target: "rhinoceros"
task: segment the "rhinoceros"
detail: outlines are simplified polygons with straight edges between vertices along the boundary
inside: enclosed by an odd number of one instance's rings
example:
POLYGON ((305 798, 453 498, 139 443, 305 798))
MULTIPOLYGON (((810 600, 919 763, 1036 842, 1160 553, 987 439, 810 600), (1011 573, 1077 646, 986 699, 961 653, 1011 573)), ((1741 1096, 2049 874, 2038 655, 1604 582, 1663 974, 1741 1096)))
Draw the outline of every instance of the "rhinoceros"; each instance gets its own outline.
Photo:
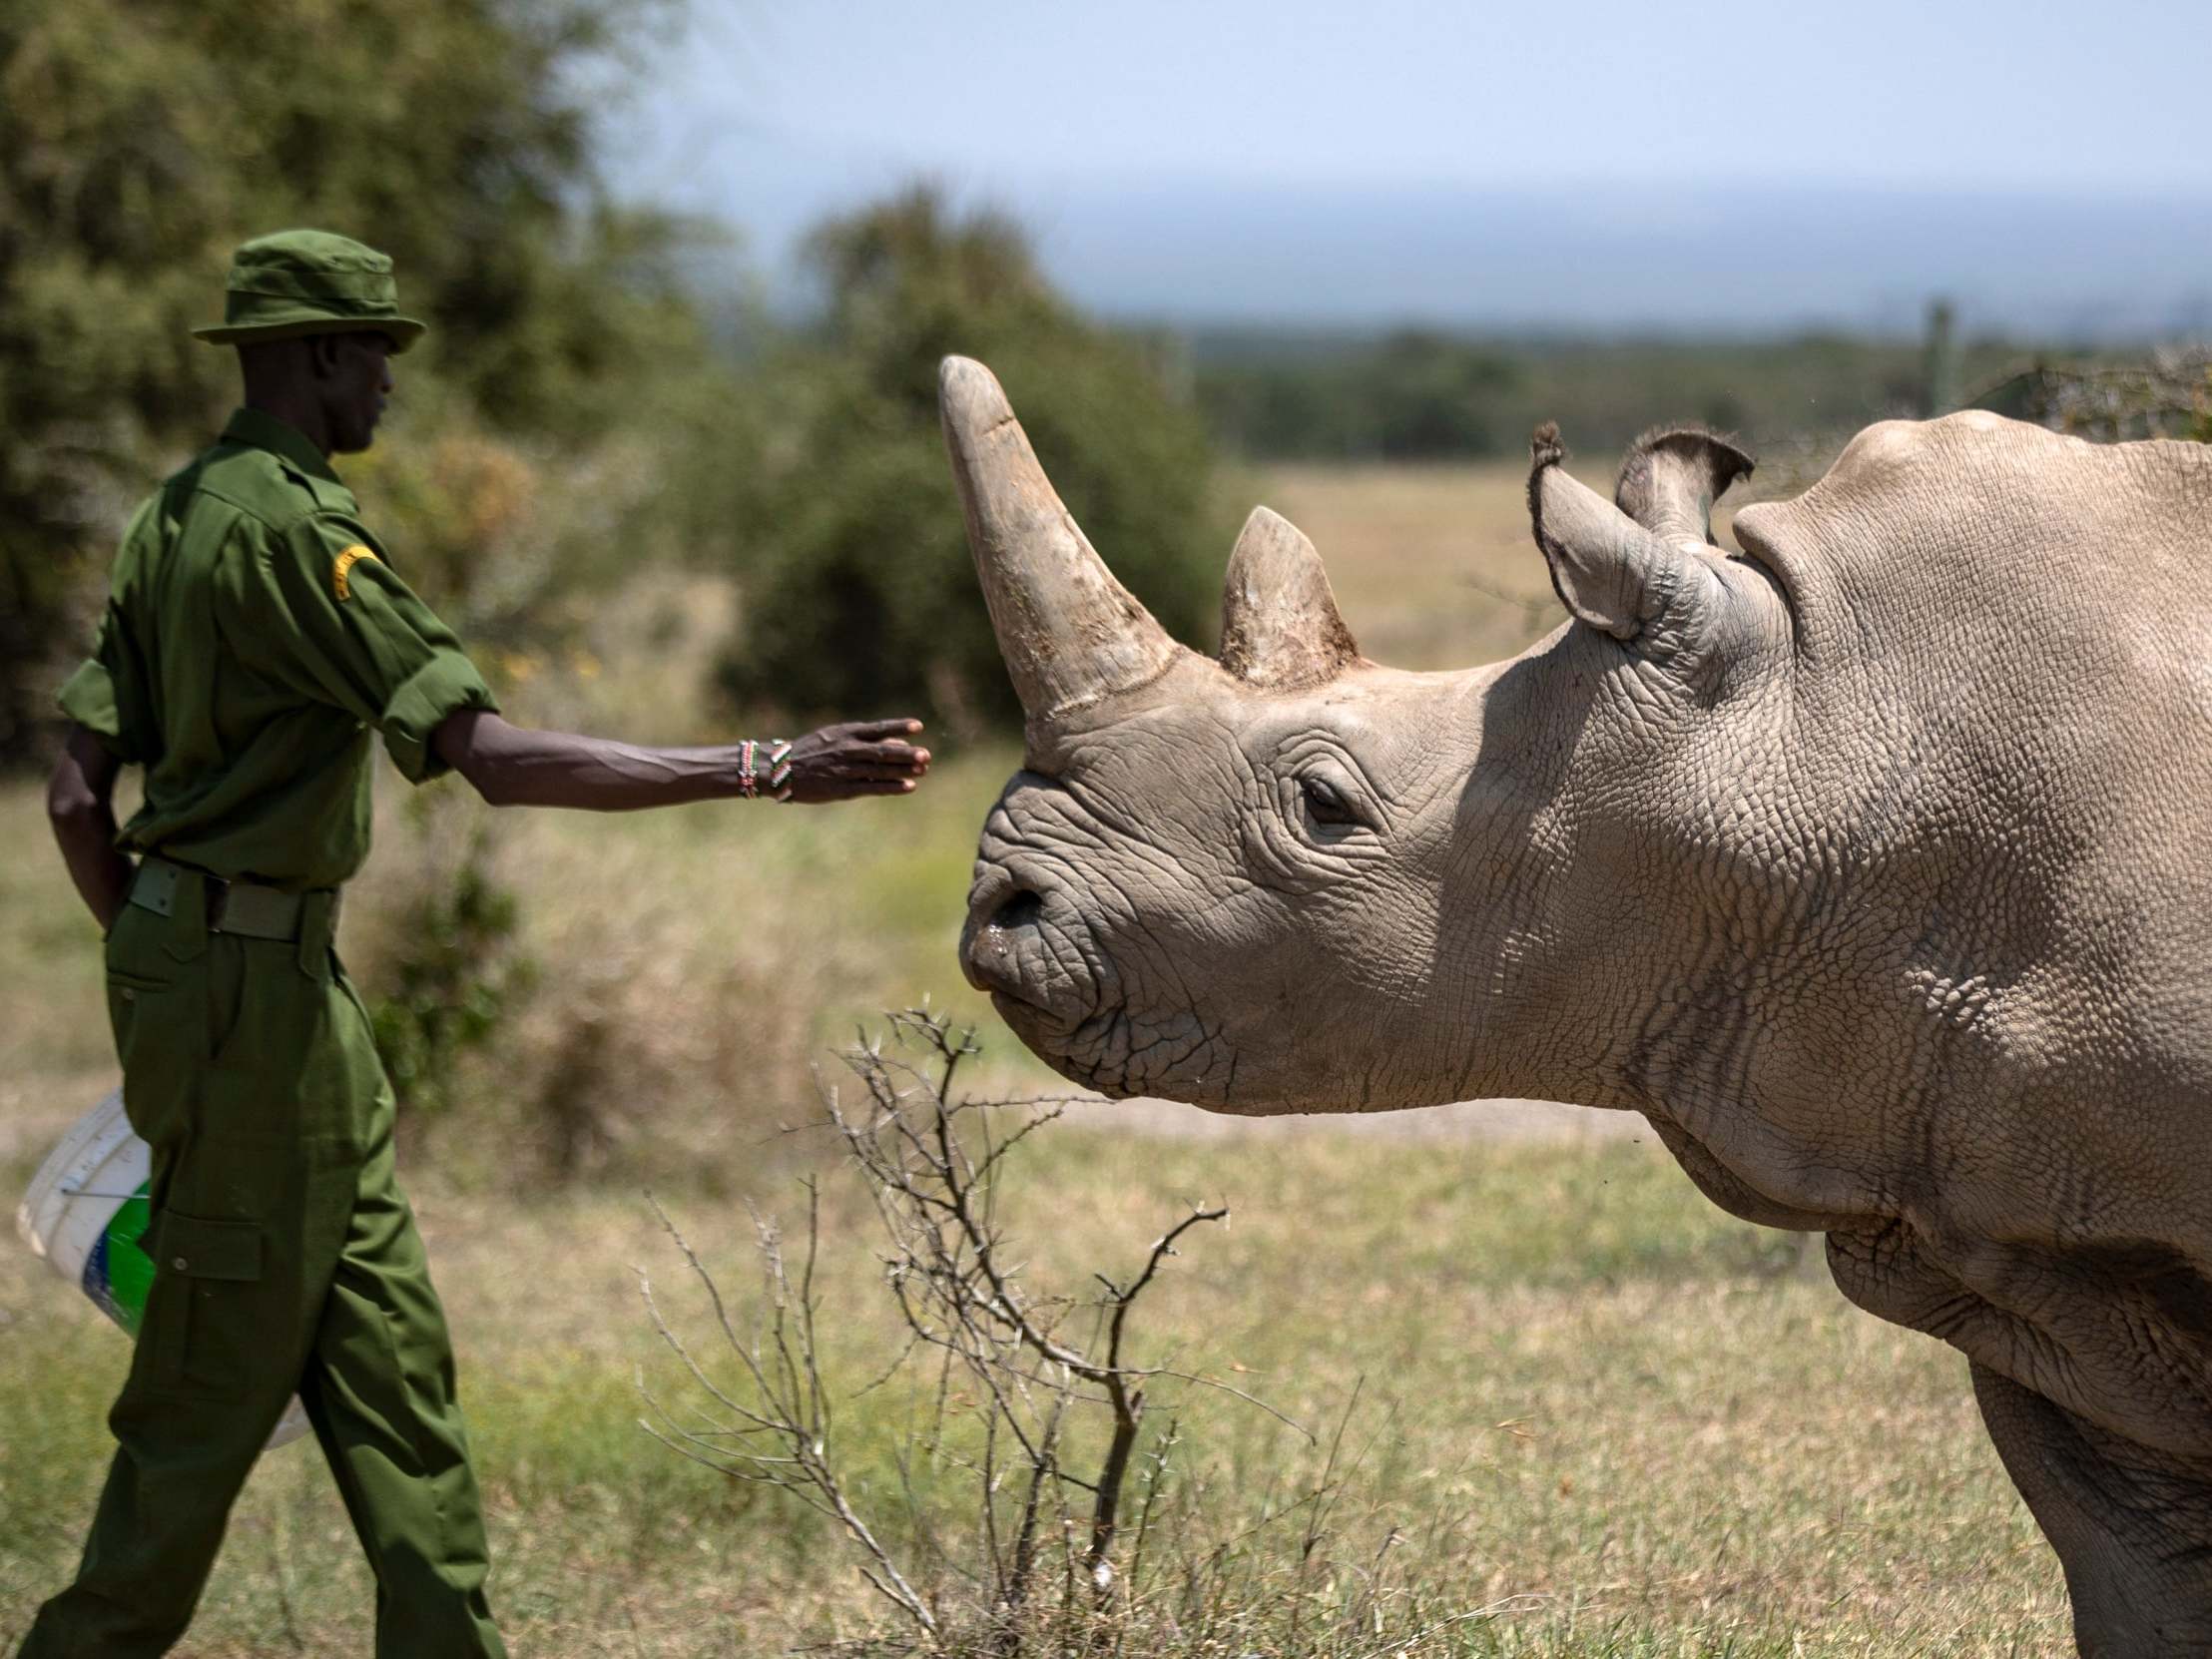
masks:
POLYGON ((1538 430, 1527 497, 1565 622, 1515 659, 1463 672, 1407 674, 1363 659, 1310 541, 1263 507, 1230 554, 1218 659, 1178 645, 1115 579, 1056 496, 995 378, 959 357, 941 367, 942 420, 989 616, 1026 717, 1024 761, 984 823, 960 955, 1019 1038, 1066 1076, 1112 1096, 1158 1095, 1229 1113, 1353 1112, 1521 1095, 1639 1112, 1705 1195, 1750 1222, 1825 1234, 1833 1278, 1857 1306, 1960 1349, 1995 1449, 2062 1563, 2084 1655, 2212 1652, 2212 449, 2169 440, 2098 446, 1978 412, 1868 427, 1803 495, 1742 509, 1733 553, 1713 544, 1710 505, 1752 462, 1704 429, 1659 430, 1633 445, 1610 503, 1566 472, 1555 432, 1538 430))

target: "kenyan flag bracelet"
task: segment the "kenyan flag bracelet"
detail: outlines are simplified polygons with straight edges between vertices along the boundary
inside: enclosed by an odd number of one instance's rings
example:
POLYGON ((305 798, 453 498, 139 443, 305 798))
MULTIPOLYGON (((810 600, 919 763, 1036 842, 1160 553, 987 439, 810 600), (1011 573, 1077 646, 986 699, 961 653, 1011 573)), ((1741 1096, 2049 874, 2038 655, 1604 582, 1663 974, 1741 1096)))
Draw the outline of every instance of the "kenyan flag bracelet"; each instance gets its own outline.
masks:
POLYGON ((792 767, 788 758, 794 745, 782 739, 765 741, 747 739, 740 743, 739 791, 741 798, 750 800, 758 798, 764 783, 779 802, 789 802, 792 796, 790 782, 792 767))

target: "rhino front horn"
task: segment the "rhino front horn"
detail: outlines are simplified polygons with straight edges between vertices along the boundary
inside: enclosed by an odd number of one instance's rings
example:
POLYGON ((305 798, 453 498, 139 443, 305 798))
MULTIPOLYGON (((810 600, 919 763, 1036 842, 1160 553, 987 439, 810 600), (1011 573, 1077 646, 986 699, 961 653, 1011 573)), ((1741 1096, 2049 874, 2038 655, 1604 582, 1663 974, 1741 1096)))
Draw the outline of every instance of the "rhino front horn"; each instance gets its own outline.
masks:
POLYGON ((1183 651, 1136 598, 1121 586, 1082 533, 1049 482, 994 375, 977 361, 952 355, 940 365, 940 414, 975 564, 1004 663, 1030 722, 1046 725, 1090 704, 1149 683, 1167 670, 1183 651))

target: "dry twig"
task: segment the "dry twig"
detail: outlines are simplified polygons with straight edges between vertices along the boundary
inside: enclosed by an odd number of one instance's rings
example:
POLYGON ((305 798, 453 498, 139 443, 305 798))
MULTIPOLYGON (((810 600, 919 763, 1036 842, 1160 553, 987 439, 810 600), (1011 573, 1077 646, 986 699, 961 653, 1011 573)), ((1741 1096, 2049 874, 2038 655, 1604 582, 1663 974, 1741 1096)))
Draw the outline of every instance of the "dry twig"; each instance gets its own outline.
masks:
MULTIPOLYGON (((1030 1115, 1007 1133, 997 1104, 958 1099, 952 1088, 975 1037, 923 1009, 888 1016, 890 1043, 865 1035, 844 1058, 861 1091, 851 1103, 826 1088, 825 1114, 869 1193, 884 1236, 883 1281, 906 1332, 902 1355, 860 1391, 874 1388, 922 1354, 940 1359, 927 1451, 970 1467, 977 1482, 980 1563, 972 1572, 934 1552, 982 1593, 998 1650, 1014 1652, 1056 1543, 1062 1624, 1091 1618, 1114 1603, 1125 1490, 1142 1434, 1149 1386, 1162 1380, 1204 1384, 1292 1420, 1229 1384, 1132 1360, 1134 1310, 1192 1229, 1227 1219, 1226 1207, 1195 1207, 1152 1242, 1139 1272, 1125 1281, 1097 1274, 1100 1295, 1084 1300, 1031 1297, 997 1222, 997 1187, 1013 1149, 1056 1117, 1066 1101, 1032 1101, 1030 1115), (974 1410, 981 1444, 964 1454, 947 1445, 946 1413, 965 1404, 974 1410), (1097 1443, 1073 1427, 1102 1413, 1106 1440, 1094 1466, 1070 1467, 1071 1446, 1097 1443)), ((743 1375, 738 1386, 721 1384, 665 1319, 645 1274, 640 1281, 654 1325, 718 1414, 713 1420, 682 1423, 640 1382, 652 1414, 644 1426, 674 1450, 735 1477, 780 1487, 835 1521, 859 1551, 861 1573, 931 1647, 944 1644, 944 1610, 862 1516, 838 1463, 831 1395, 823 1374, 814 1279, 820 1244, 820 1195, 810 1181, 804 1255, 795 1272, 776 1226, 754 1216, 766 1301, 751 1333, 741 1333, 712 1276, 666 1213, 654 1208, 706 1294, 720 1335, 743 1375)), ((1139 1559, 1160 1471, 1154 1466, 1139 1524, 1139 1559)), ((902 1457, 901 1480, 912 1516, 921 1513, 902 1457)))

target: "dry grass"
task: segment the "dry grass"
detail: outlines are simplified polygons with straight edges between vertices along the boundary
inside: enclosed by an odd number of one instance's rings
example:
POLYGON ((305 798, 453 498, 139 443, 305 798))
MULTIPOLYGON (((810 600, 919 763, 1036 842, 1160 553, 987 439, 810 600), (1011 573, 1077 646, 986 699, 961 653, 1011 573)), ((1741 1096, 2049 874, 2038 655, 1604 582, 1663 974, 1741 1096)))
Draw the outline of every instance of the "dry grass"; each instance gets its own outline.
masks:
MULTIPOLYGON (((1555 626, 1562 617, 1527 526, 1524 465, 1496 462, 1469 467, 1398 467, 1348 471, 1343 468, 1288 466, 1271 469, 1261 486, 1264 500, 1305 531, 1322 554, 1348 621, 1368 657, 1396 667, 1425 670, 1467 667, 1507 657, 1555 626)), ((1583 471, 1584 481, 1609 490, 1610 480, 1583 471)))
MULTIPOLYGON (((1163 1221, 1198 1196, 1232 1204, 1233 1229, 1197 1238, 1160 1288, 1142 1342, 1182 1368, 1236 1382, 1324 1433, 1350 1410, 1345 1474, 1312 1557, 1299 1559, 1322 1453, 1250 1409, 1194 1389, 1175 1406, 1159 1566, 1201 1575, 1188 1650, 1207 1620, 1280 1623, 1286 1595, 1306 1604, 1313 1645, 1260 1651, 1352 1653, 1342 1619, 1383 1557, 1368 1616, 1384 1633, 1515 1597, 1511 1611, 1418 1648, 1423 1653, 2063 1653, 2065 1624, 2055 1569, 1980 1434, 1955 1355, 1868 1319, 1789 1270, 1788 1249, 1711 1211, 1651 1149, 1464 1146, 1407 1160, 1403 1147, 1282 1128, 1222 1149, 1056 1128, 1035 1139, 1007 1215, 1035 1285, 1079 1289, 1091 1268, 1127 1271, 1163 1221)), ((452 1314, 492 1515, 497 1599, 520 1653, 755 1654, 856 1633, 876 1612, 836 1538, 812 1517, 677 1459, 636 1429, 635 1366, 673 1394, 683 1382, 653 1343, 628 1269, 643 1261, 681 1309, 681 1268, 637 1197, 589 1190, 527 1205, 431 1192, 421 1214, 452 1314)), ((122 1342, 27 1256, 0 1257, 0 1640, 65 1572, 100 1473, 99 1407, 123 1363, 122 1342)), ((207 1656, 364 1649, 368 1595, 341 1514, 309 1447, 272 1456, 244 1501, 192 1651, 207 1656)), ((871 1225, 849 1189, 831 1181, 822 1292, 840 1393, 843 1452, 895 1531, 905 1508, 893 1453, 920 1404, 903 1384, 858 1396, 904 1335, 876 1282, 871 1225)), ((695 1243, 749 1305, 749 1228, 737 1204, 694 1198, 675 1207, 695 1243)), ((919 1502, 937 1527, 956 1531, 966 1507, 961 1476, 922 1457, 919 1502)), ((798 1198, 788 1179, 749 1179, 734 1158, 733 1187, 791 1214, 798 1198)))
MULTIPOLYGON (((1348 1422, 1346 1471, 1307 1550, 1321 1452, 1246 1408, 1199 1391, 1153 1417, 1180 1423, 1159 1494, 1161 1591, 1185 1596, 1178 1653, 1312 1655, 2062 1654, 2067 1632, 2056 1570, 1982 1438, 1956 1356, 1859 1315, 1795 1271, 1791 1243, 1722 1218, 1647 1144, 1360 1138, 1313 1122, 1260 1124, 1216 1141, 1119 1132, 1105 1109, 1036 1137, 1009 1197, 1008 1222, 1044 1287, 1128 1267, 1189 1200, 1227 1200, 1234 1226, 1196 1239, 1148 1306, 1147 1349, 1251 1388, 1307 1423, 1348 1422)), ((473 1105, 412 1149, 410 1178, 453 1319, 494 1528, 495 1597, 519 1655, 771 1653, 860 1633, 875 1615, 836 1538, 803 1513, 678 1460, 637 1430, 636 1368, 674 1382, 636 1299, 632 1263, 681 1277, 636 1188, 653 1182, 729 1286, 747 1282, 745 1198, 790 1211, 798 1174, 830 1157, 826 1139, 777 1129, 809 1116, 808 1066, 857 1019, 925 992, 984 1023, 994 1089, 1044 1083, 956 977, 951 957, 976 823, 1012 762, 1002 751, 952 756, 920 799, 819 814, 732 806, 621 820, 518 814, 500 822, 499 868, 523 896, 526 946, 547 968, 536 1000, 476 1082, 473 1105), (587 1161, 600 1183, 550 1187, 547 1110, 575 1096, 606 1130, 587 1161)), ((1281 473, 1258 492, 1313 534, 1370 654, 1413 667, 1485 661, 1552 625, 1513 467, 1462 473, 1281 473)), ((102 1408, 125 1363, 124 1345, 77 1294, 16 1249, 0 1249, 0 1649, 68 1572, 102 1472, 102 1408)), ((1 789, 0 987, 0 1196, 111 1076, 95 946, 45 849, 36 790, 1 789)), ((364 1652, 370 1592, 328 1480, 305 1446, 272 1456, 247 1491, 189 1655, 364 1652)), ((531 713, 676 739, 700 735, 690 664, 712 632, 709 592, 640 588, 604 619, 603 658, 641 663, 638 676, 548 670, 526 690, 531 713)), ((856 1193, 830 1181, 824 1285, 846 1452, 889 1514, 903 1513, 897 1455, 916 1405, 902 1384, 859 1395, 898 1344, 856 1193)), ((347 950, 369 961, 415 848, 394 824, 347 916, 347 950)), ((957 1470, 921 1460, 916 1512, 949 1533, 970 1509, 957 1470)))

